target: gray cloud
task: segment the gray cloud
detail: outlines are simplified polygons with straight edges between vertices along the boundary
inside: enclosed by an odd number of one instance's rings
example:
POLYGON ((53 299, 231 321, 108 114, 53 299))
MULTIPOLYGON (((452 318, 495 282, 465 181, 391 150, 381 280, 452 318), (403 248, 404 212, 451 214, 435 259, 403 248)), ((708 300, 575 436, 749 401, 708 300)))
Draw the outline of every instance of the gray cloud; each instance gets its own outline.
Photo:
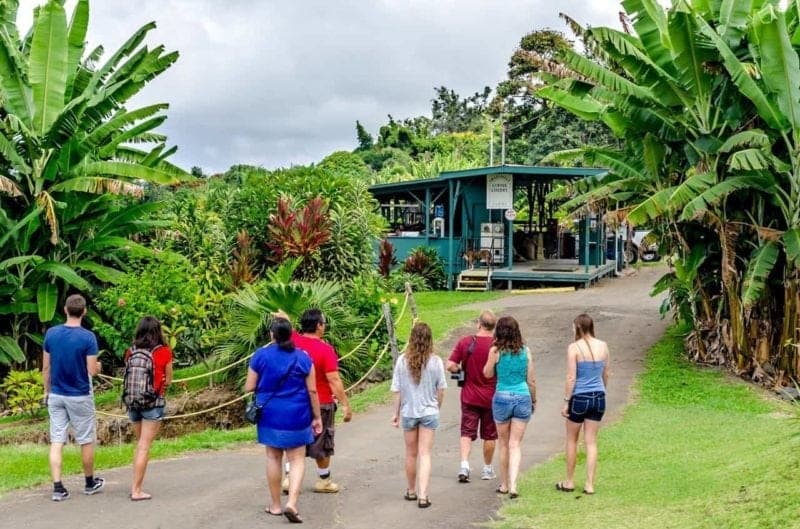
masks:
MULTIPOLYGON (((146 21, 155 20, 159 26, 146 41, 151 45, 162 43, 182 55, 173 67, 144 90, 135 103, 166 102, 172 104, 163 130, 180 149, 172 160, 186 167, 198 165, 208 172, 223 171, 233 164, 246 163, 274 167, 316 162, 335 149, 355 148, 354 120, 360 120, 373 134, 390 113, 399 119, 429 113, 434 86, 445 85, 464 95, 492 86, 505 77, 506 63, 522 35, 531 30, 545 28, 566 29, 557 12, 564 11, 583 24, 617 26, 618 0, 563 0, 555 6, 550 0, 420 0, 338 1, 299 0, 294 2, 229 0, 92 0, 89 42, 103 44, 109 54, 146 21)), ((33 0, 21 1, 20 22, 29 25, 33 0)))

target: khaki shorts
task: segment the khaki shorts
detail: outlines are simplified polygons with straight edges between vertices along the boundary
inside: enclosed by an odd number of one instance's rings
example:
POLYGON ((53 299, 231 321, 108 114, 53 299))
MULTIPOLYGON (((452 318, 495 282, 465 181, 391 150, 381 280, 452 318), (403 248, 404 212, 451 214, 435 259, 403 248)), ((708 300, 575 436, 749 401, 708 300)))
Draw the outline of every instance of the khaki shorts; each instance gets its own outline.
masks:
POLYGON ((94 399, 93 395, 73 397, 50 394, 48 398, 48 410, 50 418, 50 442, 66 444, 68 440, 68 426, 72 426, 76 442, 80 445, 93 443, 96 439, 96 424, 94 399))
POLYGON ((306 456, 315 459, 323 459, 334 455, 335 420, 336 404, 324 404, 320 406, 322 425, 322 432, 316 436, 313 442, 306 447, 306 456))

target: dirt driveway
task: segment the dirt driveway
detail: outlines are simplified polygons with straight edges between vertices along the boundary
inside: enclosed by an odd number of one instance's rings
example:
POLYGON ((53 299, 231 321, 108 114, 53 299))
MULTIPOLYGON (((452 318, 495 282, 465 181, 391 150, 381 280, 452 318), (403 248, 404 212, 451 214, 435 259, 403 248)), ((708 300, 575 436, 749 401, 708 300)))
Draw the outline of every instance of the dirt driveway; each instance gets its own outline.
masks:
MULTIPOLYGON (((0 529, 71 528, 85 526, 125 529, 149 529, 244 528, 287 525, 287 519, 266 515, 265 457, 262 449, 256 445, 244 449, 191 455, 182 458, 151 462, 147 478, 147 488, 154 496, 153 501, 133 503, 128 500, 130 467, 101 472, 108 482, 104 493, 93 496, 81 496, 82 476, 70 476, 64 482, 74 495, 68 502, 51 503, 49 486, 6 495, 0 502, 0 529)), ((314 477, 313 467, 309 465, 299 506, 308 528, 430 528, 461 527, 470 522, 484 522, 492 517, 502 501, 493 492, 497 482, 476 479, 468 484, 457 484, 459 421, 458 389, 453 386, 446 393, 440 429, 437 433, 430 490, 431 508, 421 511, 414 503, 404 501, 403 445, 401 432, 389 426, 390 411, 386 406, 378 407, 337 430, 337 452, 331 469, 343 489, 339 494, 320 495, 310 492, 314 477)), ((662 268, 646 267, 631 277, 603 281, 593 288, 573 292, 516 294, 488 303, 499 312, 518 318, 529 346, 533 349, 537 368, 539 402, 523 446, 523 467, 530 467, 563 450, 563 420, 559 414, 563 391, 565 346, 570 339, 572 318, 582 311, 594 317, 598 336, 608 341, 612 356, 612 376, 609 389, 609 419, 614 420, 627 400, 633 377, 640 371, 644 353, 661 335, 667 323, 658 318, 658 301, 647 296, 652 284, 663 272, 662 268)), ((458 333, 438 346, 441 353, 448 353, 458 333)), ((472 468, 481 468, 480 450, 472 450, 472 468)), ((601 473, 597 487, 603 487, 601 473)))

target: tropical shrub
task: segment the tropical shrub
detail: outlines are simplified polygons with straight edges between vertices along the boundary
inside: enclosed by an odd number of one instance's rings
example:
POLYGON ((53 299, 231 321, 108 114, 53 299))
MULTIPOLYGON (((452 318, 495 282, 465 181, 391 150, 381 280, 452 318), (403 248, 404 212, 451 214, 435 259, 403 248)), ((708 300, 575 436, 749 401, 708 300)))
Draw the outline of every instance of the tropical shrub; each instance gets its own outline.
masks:
POLYGON ((681 0, 666 9, 652 0, 625 0, 626 24, 623 31, 602 27, 585 29, 573 23, 590 56, 568 49, 561 50, 554 61, 545 61, 541 79, 549 83, 537 93, 583 119, 603 122, 625 143, 621 146, 580 148, 549 156, 552 161, 570 162, 577 158, 587 164, 608 167, 609 175, 601 181, 585 182, 588 190, 573 199, 572 206, 597 203, 616 204, 633 224, 657 224, 678 260, 674 272, 658 288, 668 288, 683 317, 691 317, 694 330, 692 354, 701 361, 727 364, 738 373, 771 383, 786 384, 800 375, 798 324, 800 320, 800 122, 800 7, 797 3, 681 0), (691 271, 699 264, 717 271, 713 275, 691 271))
POLYGON ((394 246, 388 239, 383 239, 379 245, 378 270, 379 274, 383 277, 388 277, 394 265, 397 264, 396 254, 394 246))
POLYGON ((52 0, 35 9, 32 31, 23 39, 16 28, 17 0, 0 1, 0 102, 0 301, 0 332, 6 339, 0 340, 0 362, 21 362, 38 351, 42 326, 59 318, 58 309, 69 291, 89 291, 94 283, 113 282, 121 277, 119 257, 139 247, 128 238, 155 227, 148 217, 154 206, 136 204, 150 184, 173 184, 189 175, 165 161, 176 149, 166 148, 164 136, 154 132, 164 121, 167 104, 156 104, 130 110, 124 105, 150 81, 171 66, 179 54, 140 45, 155 24, 146 24, 104 63, 102 46, 86 52, 88 0, 78 0, 68 24, 62 1, 52 0))
POLYGON ((314 198, 301 207, 293 202, 289 197, 283 196, 278 201, 275 213, 270 214, 269 237, 267 245, 278 264, 289 258, 298 258, 298 264, 296 269, 301 277, 310 277, 312 273, 312 267, 320 262, 319 248, 331 238, 327 203, 319 196, 314 198))
POLYGON ((12 413, 17 414, 25 413, 33 416, 42 406, 44 395, 44 389, 42 375, 39 370, 17 371, 12 370, 0 385, 0 389, 6 394, 6 402, 8 407, 12 413))
POLYGON ((402 268, 403 272, 420 276, 424 279, 429 289, 438 290, 446 288, 447 278, 446 280, 445 264, 443 260, 436 249, 428 246, 420 246, 411 250, 404 262, 402 268))

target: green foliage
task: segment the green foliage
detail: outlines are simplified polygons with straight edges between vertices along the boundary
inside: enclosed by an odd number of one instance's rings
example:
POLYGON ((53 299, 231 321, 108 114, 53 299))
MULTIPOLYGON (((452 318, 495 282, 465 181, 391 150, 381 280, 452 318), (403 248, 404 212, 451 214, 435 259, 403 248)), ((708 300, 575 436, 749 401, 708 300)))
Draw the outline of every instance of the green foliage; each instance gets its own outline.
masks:
POLYGON ((33 417, 40 408, 41 409, 44 396, 44 389, 42 376, 41 372, 37 370, 23 371, 12 371, 7 376, 0 387, 6 395, 6 400, 8 408, 15 414, 20 414, 25 413, 33 417))
POLYGON ((411 250, 403 264, 402 271, 409 274, 417 275, 423 278, 430 289, 435 290, 440 290, 446 288, 446 280, 445 265, 444 261, 435 248, 424 246, 420 246, 411 250))
POLYGON ((492 91, 490 87, 485 87, 483 91, 462 99, 455 91, 444 86, 441 86, 435 89, 436 97, 432 102, 432 119, 431 128, 434 133, 445 133, 475 131, 480 131, 483 127, 484 119, 483 114, 487 106, 490 95, 492 91))
POLYGON ((368 182, 372 179, 373 173, 369 166, 364 161, 362 157, 357 154, 344 151, 336 151, 323 159, 318 165, 319 168, 329 173, 338 177, 343 176, 352 179, 368 182))
POLYGON ((425 277, 416 273, 406 272, 401 269, 395 269, 386 278, 385 282, 387 290, 391 292, 404 292, 406 283, 410 284, 415 292, 422 292, 431 290, 431 286, 425 277))
MULTIPOLYGON (((157 260, 137 262, 124 279, 115 285, 100 292, 94 301, 107 322, 96 323, 94 329, 108 344, 111 351, 119 358, 131 344, 139 321, 143 316, 150 315, 160 319, 178 361, 193 360, 204 357, 210 344, 210 337, 204 334, 205 328, 204 321, 208 316, 202 294, 198 270, 182 256, 163 252, 157 260)), ((219 316, 210 316, 219 320, 219 316)))
MULTIPOLYGON (((60 318, 58 309, 69 292, 88 292, 93 285, 119 280, 126 255, 145 251, 129 237, 150 231, 158 225, 149 219, 154 207, 138 203, 148 186, 178 183, 189 175, 165 161, 175 150, 166 148, 165 138, 155 132, 165 119, 166 104, 156 104, 130 110, 125 105, 149 82, 174 64, 178 53, 140 45, 155 24, 144 25, 106 61, 102 61, 102 47, 85 53, 89 1, 79 0, 68 23, 62 1, 51 0, 36 8, 32 30, 22 39, 15 25, 17 1, 0 2, 0 20, 6 21, 0 41, 0 193, 0 301, 4 316, 0 321, 0 334, 13 337, 18 347, 29 355, 35 354, 42 326, 60 318)), ((10 347, 3 347, 3 359, 13 358, 10 347)))
POLYGON ((549 160, 572 159, 609 168, 609 175, 589 182, 570 204, 577 208, 589 203, 612 205, 631 222, 657 226, 664 237, 660 247, 678 256, 674 277, 666 282, 683 317, 689 315, 698 332, 715 338, 697 345, 699 358, 708 353, 743 372, 760 372, 766 363, 777 376, 768 382, 787 383, 798 374, 796 332, 800 319, 796 298, 800 283, 797 274, 797 231, 800 227, 800 68, 798 30, 800 26, 800 7, 797 3, 680 1, 667 8, 649 0, 625 0, 623 4, 634 30, 623 32, 603 27, 585 29, 573 23, 573 28, 590 54, 584 56, 565 46, 556 51, 554 62, 534 76, 545 85, 536 93, 579 118, 607 126, 625 142, 601 149, 591 146, 549 156, 549 160), (679 266, 695 259, 697 247, 705 257, 704 268, 713 272, 695 276, 679 266), (764 336, 751 329, 775 329, 764 336))

